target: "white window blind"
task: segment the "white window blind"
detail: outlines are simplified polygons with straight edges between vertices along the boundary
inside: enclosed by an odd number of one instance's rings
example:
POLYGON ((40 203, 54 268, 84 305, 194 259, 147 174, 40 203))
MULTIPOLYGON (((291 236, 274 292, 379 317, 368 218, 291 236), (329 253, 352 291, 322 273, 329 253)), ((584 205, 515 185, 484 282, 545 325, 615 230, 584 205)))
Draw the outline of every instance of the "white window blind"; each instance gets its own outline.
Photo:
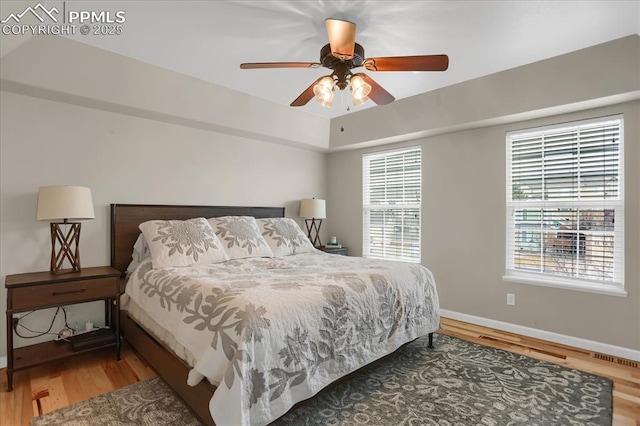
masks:
POLYGON ((421 150, 418 146, 411 148, 363 155, 363 256, 367 257, 414 262, 420 262, 420 216, 421 194, 421 150))
POLYGON ((623 140, 623 116, 615 116, 523 131, 508 132, 507 137, 507 244, 506 275, 572 285, 611 286, 623 288, 624 260, 623 140))

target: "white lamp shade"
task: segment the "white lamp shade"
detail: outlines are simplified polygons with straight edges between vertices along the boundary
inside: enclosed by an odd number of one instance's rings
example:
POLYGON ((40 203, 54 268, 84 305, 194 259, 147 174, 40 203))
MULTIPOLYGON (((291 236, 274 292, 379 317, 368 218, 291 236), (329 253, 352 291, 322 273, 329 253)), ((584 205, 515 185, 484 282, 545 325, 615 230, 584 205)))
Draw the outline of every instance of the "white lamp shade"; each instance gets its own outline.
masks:
POLYGON ((91 191, 88 187, 72 186, 47 186, 39 188, 37 204, 37 220, 60 220, 67 219, 80 220, 95 219, 91 191))
POLYGON ((326 204, 325 200, 319 199, 302 199, 300 205, 299 217, 305 218, 326 219, 326 204))

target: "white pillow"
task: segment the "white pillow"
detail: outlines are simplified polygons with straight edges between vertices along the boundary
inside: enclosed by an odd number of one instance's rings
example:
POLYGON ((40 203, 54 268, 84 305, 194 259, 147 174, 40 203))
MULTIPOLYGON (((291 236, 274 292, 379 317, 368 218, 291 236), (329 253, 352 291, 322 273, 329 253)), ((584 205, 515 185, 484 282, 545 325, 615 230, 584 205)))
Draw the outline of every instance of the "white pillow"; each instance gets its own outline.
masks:
POLYGON ((143 261, 151 256, 149 247, 143 234, 141 233, 138 237, 133 247, 132 260, 127 268, 126 273, 127 276, 131 274, 138 266, 143 261))
POLYGON ((208 221, 221 242, 226 253, 230 259, 238 259, 254 257, 274 257, 271 249, 261 234, 255 218, 250 216, 225 216, 207 219, 208 221))
POLYGON ((309 240, 308 237, 294 220, 290 218, 266 218, 262 219, 257 219, 258 226, 262 235, 271 249, 273 255, 277 257, 312 252, 316 250, 313 245, 309 240))
POLYGON ((191 266, 197 264, 205 264, 216 263, 228 260, 228 257, 210 225, 205 218, 196 218, 183 221, 179 220, 155 220, 144 222, 139 226, 149 246, 153 268, 191 266))

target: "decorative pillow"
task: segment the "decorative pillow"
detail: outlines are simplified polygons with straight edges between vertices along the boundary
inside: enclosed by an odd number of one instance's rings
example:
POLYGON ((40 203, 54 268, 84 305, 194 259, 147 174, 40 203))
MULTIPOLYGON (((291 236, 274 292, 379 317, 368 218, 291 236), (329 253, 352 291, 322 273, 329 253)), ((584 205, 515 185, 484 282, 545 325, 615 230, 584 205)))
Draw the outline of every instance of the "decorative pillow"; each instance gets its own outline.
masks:
POLYGON ((221 241, 225 251, 230 259, 237 259, 253 257, 273 257, 272 251, 260 232, 255 218, 250 216, 226 216, 207 219, 215 233, 221 241))
POLYGON ((276 257, 312 252, 316 250, 306 235, 295 221, 290 218, 266 218, 257 220, 259 228, 267 243, 276 257))
POLYGON ((215 263, 229 260, 221 244, 207 220, 203 218, 196 218, 183 221, 177 220, 154 220, 145 222, 139 225, 149 246, 153 268, 176 267, 215 263))

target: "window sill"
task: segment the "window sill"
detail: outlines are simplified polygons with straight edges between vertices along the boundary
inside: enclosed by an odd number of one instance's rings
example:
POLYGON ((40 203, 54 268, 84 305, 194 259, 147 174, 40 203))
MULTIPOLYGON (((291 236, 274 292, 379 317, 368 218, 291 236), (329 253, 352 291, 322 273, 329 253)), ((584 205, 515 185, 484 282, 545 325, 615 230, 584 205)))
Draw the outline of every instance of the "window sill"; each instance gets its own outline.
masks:
POLYGON ((600 285, 594 285, 584 282, 569 283, 550 279, 543 279, 545 280, 524 276, 506 275, 501 278, 505 281, 523 284, 557 288, 606 295, 621 297, 627 297, 628 293, 623 289, 619 287, 600 285))
POLYGON ((379 260, 392 261, 406 263, 420 264, 422 260, 418 259, 395 258, 389 257, 376 256, 368 255, 364 255, 361 257, 366 258, 379 260))

